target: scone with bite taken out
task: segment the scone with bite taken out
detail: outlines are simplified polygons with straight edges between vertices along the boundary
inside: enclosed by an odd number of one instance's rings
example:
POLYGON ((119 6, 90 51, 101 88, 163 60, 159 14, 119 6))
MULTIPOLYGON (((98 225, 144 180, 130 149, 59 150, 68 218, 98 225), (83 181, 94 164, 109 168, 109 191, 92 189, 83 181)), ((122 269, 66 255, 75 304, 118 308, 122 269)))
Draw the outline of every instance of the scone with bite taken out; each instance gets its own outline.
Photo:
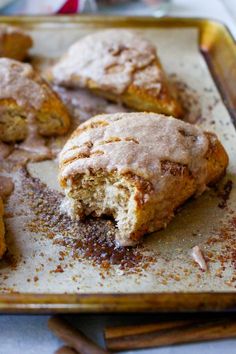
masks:
POLYGON ((127 246, 136 244, 143 235, 166 227, 174 215, 175 209, 193 195, 200 195, 210 184, 215 182, 223 175, 228 164, 228 157, 226 152, 215 134, 203 131, 197 127, 174 118, 152 113, 118 113, 95 116, 78 127, 67 142, 60 154, 60 164, 59 181, 66 194, 68 213, 73 217, 82 219, 88 215, 99 217, 103 215, 108 215, 113 217, 117 223, 118 230, 116 240, 119 245, 127 246))
POLYGON ((0 140, 6 142, 12 142, 24 140, 27 136, 28 132, 32 128, 32 124, 36 126, 40 135, 46 136, 63 134, 68 130, 70 123, 69 115, 66 108, 57 95, 32 67, 31 65, 22 63, 11 59, 4 58, 0 58, 0 140))
POLYGON ((148 40, 141 37, 135 32, 122 29, 114 29, 112 30, 105 30, 91 34, 81 39, 70 47, 68 51, 56 65, 51 69, 51 78, 55 83, 63 86, 76 88, 81 87, 90 89, 95 93, 113 101, 117 101, 123 103, 134 110, 156 112, 181 118, 182 110, 173 88, 168 81, 156 52, 156 48, 148 40))
POLYGON ((19 28, 12 26, 11 26, 4 24, 0 24, 0 57, 5 57, 14 59, 18 60, 22 60, 27 56, 29 48, 31 48, 33 44, 33 41, 31 37, 19 28))
POLYGON ((3 216, 4 211, 3 204, 1 197, 0 198, 0 258, 2 257, 6 250, 5 237, 5 229, 4 225, 3 216))

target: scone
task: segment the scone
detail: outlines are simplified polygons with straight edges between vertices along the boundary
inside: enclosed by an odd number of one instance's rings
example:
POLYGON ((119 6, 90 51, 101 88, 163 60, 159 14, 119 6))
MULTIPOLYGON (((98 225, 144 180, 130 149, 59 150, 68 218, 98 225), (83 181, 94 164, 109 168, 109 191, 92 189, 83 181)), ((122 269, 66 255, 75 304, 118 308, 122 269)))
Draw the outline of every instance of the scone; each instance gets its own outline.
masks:
POLYGON ((5 229, 3 219, 3 215, 4 211, 3 204, 1 197, 0 198, 0 258, 2 257, 6 250, 5 237, 5 229))
POLYGON ((33 43, 33 42, 30 36, 20 29, 19 28, 3 24, 0 24, 0 57, 6 57, 22 61, 28 54, 28 49, 32 47, 33 43))
POLYGON ((176 99, 173 89, 169 84, 159 59, 156 53, 156 48, 147 40, 141 37, 134 32, 117 28, 116 30, 106 30, 89 35, 81 39, 70 47, 68 51, 65 55, 52 69, 51 74, 52 78, 55 83, 69 87, 83 87, 88 88, 98 95, 101 95, 110 100, 121 102, 135 110, 142 111, 150 111, 180 117, 182 113, 180 105, 176 99))
POLYGON ((68 211, 70 215, 81 219, 87 215, 99 216, 106 215, 113 216, 117 223, 118 230, 116 238, 117 243, 124 246, 134 245, 144 234, 165 228, 173 217, 175 209, 193 195, 199 195, 205 190, 206 186, 218 180, 224 173, 228 163, 228 156, 215 134, 202 131, 197 127, 174 118, 152 113, 118 113, 111 115, 99 115, 85 122, 77 128, 62 150, 59 158, 60 164, 59 181, 66 194, 68 211))
POLYGON ((33 123, 37 126, 39 134, 44 136, 64 134, 68 130, 70 122, 69 115, 64 105, 57 95, 32 67, 31 65, 22 63, 11 59, 4 58, 0 58, 0 140, 6 142, 20 141, 25 139, 33 123))

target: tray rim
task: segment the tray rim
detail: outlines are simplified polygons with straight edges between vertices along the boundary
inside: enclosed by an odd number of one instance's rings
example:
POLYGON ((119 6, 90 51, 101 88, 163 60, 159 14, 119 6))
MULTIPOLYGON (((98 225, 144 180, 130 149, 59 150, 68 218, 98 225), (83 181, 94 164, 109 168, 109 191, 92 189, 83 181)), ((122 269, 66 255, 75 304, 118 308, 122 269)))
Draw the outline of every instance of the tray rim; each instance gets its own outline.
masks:
POLYGON ((206 292, 198 293, 175 292, 171 293, 140 293, 118 294, 104 293, 92 294, 46 294, 24 293, 0 294, 0 313, 7 313, 11 314, 18 313, 40 314, 55 313, 127 313, 170 312, 205 312, 236 311, 236 293, 221 292, 206 292))
MULTIPOLYGON (((125 294, 121 293, 115 294, 111 293, 65 294, 60 294, 52 293, 48 294, 38 293, 0 293, 0 313, 54 313, 58 312, 71 313, 81 312, 88 313, 131 312, 170 312, 193 311, 221 311, 236 310, 236 291, 231 291, 227 292, 179 292, 157 293, 133 293, 125 294)), ((222 32, 228 45, 234 53, 234 58, 236 61, 236 46, 234 37, 226 25, 219 21, 207 18, 167 17, 161 19, 150 17, 110 16, 93 16, 82 15, 62 16, 0 16, 0 22, 11 24, 27 24, 39 22, 42 23, 48 22, 57 24, 64 23, 80 23, 83 25, 93 24, 112 25, 127 25, 131 27, 135 24, 139 26, 151 26, 155 25, 162 28, 173 27, 183 28, 186 27, 198 27, 201 37, 205 27, 212 28, 216 31, 214 35, 219 35, 218 31, 222 32)), ((211 60, 205 55, 204 48, 200 47, 216 84, 225 102, 227 108, 235 125, 236 119, 236 105, 232 106, 232 102, 226 96, 221 82, 217 81, 213 66, 211 66, 211 60)))

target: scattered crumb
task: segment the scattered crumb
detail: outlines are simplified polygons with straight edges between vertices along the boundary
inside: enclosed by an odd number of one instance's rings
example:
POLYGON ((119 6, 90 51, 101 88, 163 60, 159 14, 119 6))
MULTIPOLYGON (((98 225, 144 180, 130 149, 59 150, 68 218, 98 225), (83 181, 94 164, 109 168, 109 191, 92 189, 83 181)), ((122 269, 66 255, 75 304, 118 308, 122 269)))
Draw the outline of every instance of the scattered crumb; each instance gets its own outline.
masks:
POLYGON ((191 253, 194 260, 200 267, 202 271, 206 271, 208 269, 207 264, 205 260, 205 258, 202 251, 199 246, 194 246, 192 250, 192 253, 191 253))

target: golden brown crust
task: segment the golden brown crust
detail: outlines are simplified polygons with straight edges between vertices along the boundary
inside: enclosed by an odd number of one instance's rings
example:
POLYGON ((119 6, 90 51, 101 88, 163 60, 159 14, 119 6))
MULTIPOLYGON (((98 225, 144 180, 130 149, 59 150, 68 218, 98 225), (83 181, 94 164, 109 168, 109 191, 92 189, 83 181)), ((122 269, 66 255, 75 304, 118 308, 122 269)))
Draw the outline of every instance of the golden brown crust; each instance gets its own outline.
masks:
POLYGON ((209 148, 206 155, 208 170, 207 185, 211 185, 217 182, 220 178, 224 176, 226 169, 227 165, 228 167, 229 160, 228 156, 224 148, 221 143, 216 137, 215 135, 209 132, 206 133, 206 134, 209 140, 209 148))
MULTIPOLYGON (((162 72, 162 76, 160 92, 152 89, 146 89, 143 87, 138 87, 135 83, 131 83, 123 93, 119 95, 115 95, 110 91, 104 90, 100 87, 91 79, 87 81, 87 87, 96 94, 116 102, 122 102, 128 107, 132 108, 138 111, 154 112, 176 117, 177 118, 181 118, 183 114, 183 110, 181 106, 176 97, 176 93, 174 87, 170 86, 160 62, 156 58, 155 63, 156 67, 162 72)), ((143 70, 139 70, 140 72, 143 70)))
POLYGON ((151 190, 152 186, 149 186, 149 190, 148 194, 150 198, 148 202, 146 201, 147 197, 147 193, 146 186, 148 182, 139 178, 139 184, 135 183, 136 191, 135 199, 137 203, 136 214, 136 226, 130 236, 130 242, 135 244, 141 239, 144 234, 162 229, 170 222, 174 215, 174 211, 196 192, 196 182, 186 166, 174 163, 170 161, 162 161, 162 171, 161 178, 165 178, 165 189, 161 191, 161 195, 158 197, 151 190), (152 213, 154 209, 156 213, 152 213))
MULTIPOLYGON (((170 222, 174 215, 175 210, 179 208, 183 204, 192 196, 194 196, 196 189, 196 183, 187 166, 178 164, 171 161, 162 161, 162 177, 169 181, 165 183, 169 186, 165 190, 165 199, 152 202, 150 200, 149 205, 144 203, 146 192, 146 186, 148 182, 137 176, 132 176, 132 182, 138 179, 139 183, 135 183, 136 188, 137 214, 136 218, 139 220, 139 225, 135 231, 130 234, 130 238, 135 244, 142 238, 144 234, 162 229, 170 222), (149 220, 146 222, 146 216, 153 207, 155 203, 155 220, 149 220), (165 203, 165 211, 163 214, 163 206, 165 203)), ((212 185, 222 177, 228 164, 228 158, 223 147, 217 139, 216 145, 208 150, 207 155, 208 163, 207 180, 208 180, 207 184, 212 185)))
MULTIPOLYGON (((164 218, 160 217, 162 212, 162 203, 159 204, 160 208, 156 210, 156 215, 160 215, 156 218, 154 223, 149 221, 149 225, 145 223, 145 209, 142 209, 143 201, 146 194, 146 186, 148 182, 137 176, 132 176, 132 181, 139 181, 135 183, 137 190, 136 195, 137 205, 140 212, 140 220, 144 219, 144 225, 140 226, 137 231, 133 232, 129 237, 136 243, 145 233, 155 231, 164 228, 166 225, 174 216, 173 212, 187 200, 196 193, 196 183, 192 175, 187 166, 175 163, 171 161, 162 161, 162 176, 169 179, 171 181, 168 187, 165 191, 165 205, 167 213, 164 218)), ((219 140, 218 140, 214 134, 207 132, 206 134, 209 140, 209 148, 206 154, 207 164, 207 180, 206 184, 209 186, 214 185, 217 181, 224 176, 229 160, 226 152, 219 140)), ((149 184, 149 191, 152 187, 149 184)), ((139 212, 137 209, 137 215, 139 212)))
POLYGON ((34 120, 38 127, 38 133, 44 136, 57 135, 65 134, 70 126, 70 118, 66 108, 58 96, 49 86, 30 65, 4 58, 0 60, 1 78, 3 79, 0 85, 0 140, 7 142, 19 141, 25 139, 28 133, 29 115, 34 115, 34 120), (7 77, 6 74, 13 77, 10 81, 7 77))
POLYGON ((27 34, 21 30, 16 27, 9 26, 5 25, 0 25, 0 56, 9 58, 21 61, 24 60, 28 53, 28 50, 32 47, 33 43, 33 41, 31 37, 27 34))

